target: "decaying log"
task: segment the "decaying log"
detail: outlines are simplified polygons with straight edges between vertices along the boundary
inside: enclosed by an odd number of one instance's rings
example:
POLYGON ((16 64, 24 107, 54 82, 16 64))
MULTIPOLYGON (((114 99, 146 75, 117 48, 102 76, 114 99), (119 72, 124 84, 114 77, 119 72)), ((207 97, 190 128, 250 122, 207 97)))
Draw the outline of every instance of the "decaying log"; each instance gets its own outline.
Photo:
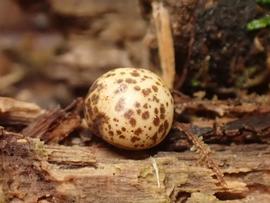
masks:
POLYGON ((270 177, 269 173, 270 163, 270 147, 266 145, 252 145, 212 146, 216 152, 213 157, 217 160, 224 174, 228 185, 227 189, 220 186, 210 170, 197 164, 197 154, 193 152, 176 153, 172 152, 160 152, 151 157, 149 152, 139 152, 141 153, 118 151, 109 147, 100 147, 95 145, 90 147, 81 147, 75 146, 71 147, 58 145, 52 146, 44 144, 34 139, 25 139, 22 135, 10 133, 3 131, 0 137, 0 154, 3 165, 1 169, 3 193, 7 202, 154 202, 179 202, 187 200, 189 202, 221 202, 226 199, 230 202, 239 202, 270 201, 270 177))

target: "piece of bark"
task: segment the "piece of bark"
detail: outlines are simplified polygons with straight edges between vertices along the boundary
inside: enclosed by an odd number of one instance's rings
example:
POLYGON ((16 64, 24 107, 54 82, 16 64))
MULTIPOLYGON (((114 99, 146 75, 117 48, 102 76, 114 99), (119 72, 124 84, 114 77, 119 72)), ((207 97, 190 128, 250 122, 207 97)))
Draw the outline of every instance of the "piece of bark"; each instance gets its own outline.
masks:
POLYGON ((265 113, 270 112, 270 100, 268 95, 260 96, 256 95, 256 96, 252 95, 245 98, 239 99, 235 99, 221 100, 215 99, 211 100, 199 98, 192 98, 182 94, 176 91, 173 92, 175 106, 175 110, 177 114, 181 114, 186 111, 193 115, 200 111, 201 112, 203 111, 208 112, 208 116, 213 114, 217 117, 229 117, 234 118, 252 114, 261 113, 265 113))
POLYGON ((57 143, 61 141, 69 135, 73 131, 81 125, 81 120, 80 113, 83 107, 83 102, 82 98, 77 98, 68 106, 64 109, 58 108, 48 112, 42 115, 35 120, 22 130, 22 134, 29 137, 41 139, 47 143, 57 143))
MULTIPOLYGON (((236 143, 240 144, 249 143, 270 143, 270 123, 269 116, 270 118, 269 97, 265 96, 250 96, 241 100, 237 99, 224 101, 220 100, 212 100, 192 98, 186 96, 175 92, 174 95, 175 109, 176 115, 175 117, 177 122, 185 123, 192 133, 202 138, 207 143, 216 143, 223 144, 236 143)), ((181 151, 190 148, 191 144, 184 134, 176 130, 172 130, 162 144, 162 149, 171 151, 181 151)))
POLYGON ((228 184, 228 189, 219 186, 211 170, 198 165, 198 155, 193 152, 176 153, 172 152, 160 152, 151 159, 148 152, 141 152, 147 157, 143 159, 136 157, 136 152, 117 151, 109 147, 84 147, 48 146, 36 140, 26 139, 18 135, 7 134, 3 132, 0 137, 0 154, 3 164, 1 170, 3 191, 7 202, 41 202, 41 200, 49 202, 151 202, 178 202, 183 199, 193 202, 197 199, 208 201, 220 202, 224 200, 231 200, 228 202, 253 202, 258 199, 270 201, 269 189, 270 191, 269 178, 270 158, 268 145, 252 145, 212 146, 216 152, 213 156, 218 162, 228 184), (160 187, 158 187, 157 172, 154 167, 153 160, 157 164, 160 187), (133 154, 133 159, 129 155, 133 154))
MULTIPOLYGON (((226 123, 222 125, 214 125, 209 127, 192 124, 184 124, 191 132, 197 136, 201 137, 205 143, 226 144, 235 143, 239 144, 252 143, 270 143, 270 113, 265 113, 263 114, 258 114, 246 116, 226 123)), ((190 148, 192 145, 185 135, 184 133, 177 131, 173 129, 170 133, 165 139, 162 144, 162 149, 168 151, 182 151, 190 148)))
POLYGON ((4 97, 0 97, 0 123, 3 124, 10 124, 25 125, 29 123, 39 116, 43 113, 46 111, 44 110, 37 105, 33 103, 26 102, 20 101, 10 98, 4 97))

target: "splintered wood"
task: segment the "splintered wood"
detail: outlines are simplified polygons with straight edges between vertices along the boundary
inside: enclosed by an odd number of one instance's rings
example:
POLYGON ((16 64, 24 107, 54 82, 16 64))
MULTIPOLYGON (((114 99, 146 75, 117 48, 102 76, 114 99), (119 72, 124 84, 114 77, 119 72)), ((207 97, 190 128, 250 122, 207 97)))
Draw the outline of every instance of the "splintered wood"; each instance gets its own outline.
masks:
POLYGON ((26 136, 34 138, 38 138, 48 143, 57 143, 61 141, 69 135, 73 131, 78 128, 81 124, 81 119, 79 114, 82 109, 83 102, 82 98, 78 98, 67 107, 65 109, 57 108, 54 109, 45 113, 40 116, 34 121, 22 130, 22 134, 26 136))
POLYGON ((220 187, 211 170, 196 164, 197 160, 192 152, 175 153, 171 152, 161 152, 152 157, 140 158, 140 156, 127 159, 124 151, 117 151, 104 147, 93 146, 87 147, 50 146, 33 139, 25 141, 17 134, 6 136, 4 131, 0 138, 0 157, 3 162, 1 169, 3 193, 7 202, 19 200, 25 202, 37 202, 41 199, 51 202, 118 202, 137 202, 141 203, 148 202, 177 202, 183 198, 192 203, 204 199, 207 203, 211 200, 218 202, 225 200, 237 199, 241 197, 242 201, 249 202, 260 199, 259 190, 266 200, 270 200, 270 194, 255 188, 258 184, 263 188, 269 188, 269 173, 270 163, 269 146, 256 144, 245 146, 213 146, 216 152, 212 157, 220 163, 221 170, 223 170, 228 188, 220 187), (157 185, 157 173, 159 183, 157 185))
POLYGON ((29 123, 39 116, 40 115, 46 111, 42 109, 37 105, 33 103, 26 102, 20 101, 10 98, 4 97, 0 97, 0 120, 2 120, 7 124, 21 124, 25 125, 29 123))

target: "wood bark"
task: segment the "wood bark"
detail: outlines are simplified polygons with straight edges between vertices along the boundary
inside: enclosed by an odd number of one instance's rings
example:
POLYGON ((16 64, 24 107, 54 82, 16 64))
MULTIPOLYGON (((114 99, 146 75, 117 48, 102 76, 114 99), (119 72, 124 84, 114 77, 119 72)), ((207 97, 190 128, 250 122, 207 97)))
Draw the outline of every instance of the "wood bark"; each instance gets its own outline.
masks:
POLYGON ((270 177, 269 173, 270 163, 270 146, 254 144, 253 145, 211 146, 216 152, 213 156, 218 162, 221 169, 224 173, 228 188, 221 187, 211 171, 198 163, 198 155, 193 152, 159 152, 155 154, 151 152, 134 152, 118 151, 108 146, 95 145, 88 147, 51 145, 47 145, 35 139, 27 139, 19 134, 2 131, 0 138, 2 184, 4 197, 7 202, 156 202, 221 202, 225 200, 229 202, 239 202, 270 201, 270 177))

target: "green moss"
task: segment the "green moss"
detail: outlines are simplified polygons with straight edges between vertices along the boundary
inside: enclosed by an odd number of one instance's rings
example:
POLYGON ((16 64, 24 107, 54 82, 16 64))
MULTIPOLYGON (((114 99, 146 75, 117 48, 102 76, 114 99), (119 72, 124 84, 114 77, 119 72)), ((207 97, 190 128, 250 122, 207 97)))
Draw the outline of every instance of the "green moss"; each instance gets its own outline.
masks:
POLYGON ((270 16, 268 15, 265 16, 261 18, 250 21, 247 25, 247 30, 250 31, 256 30, 268 27, 270 24, 270 16))

